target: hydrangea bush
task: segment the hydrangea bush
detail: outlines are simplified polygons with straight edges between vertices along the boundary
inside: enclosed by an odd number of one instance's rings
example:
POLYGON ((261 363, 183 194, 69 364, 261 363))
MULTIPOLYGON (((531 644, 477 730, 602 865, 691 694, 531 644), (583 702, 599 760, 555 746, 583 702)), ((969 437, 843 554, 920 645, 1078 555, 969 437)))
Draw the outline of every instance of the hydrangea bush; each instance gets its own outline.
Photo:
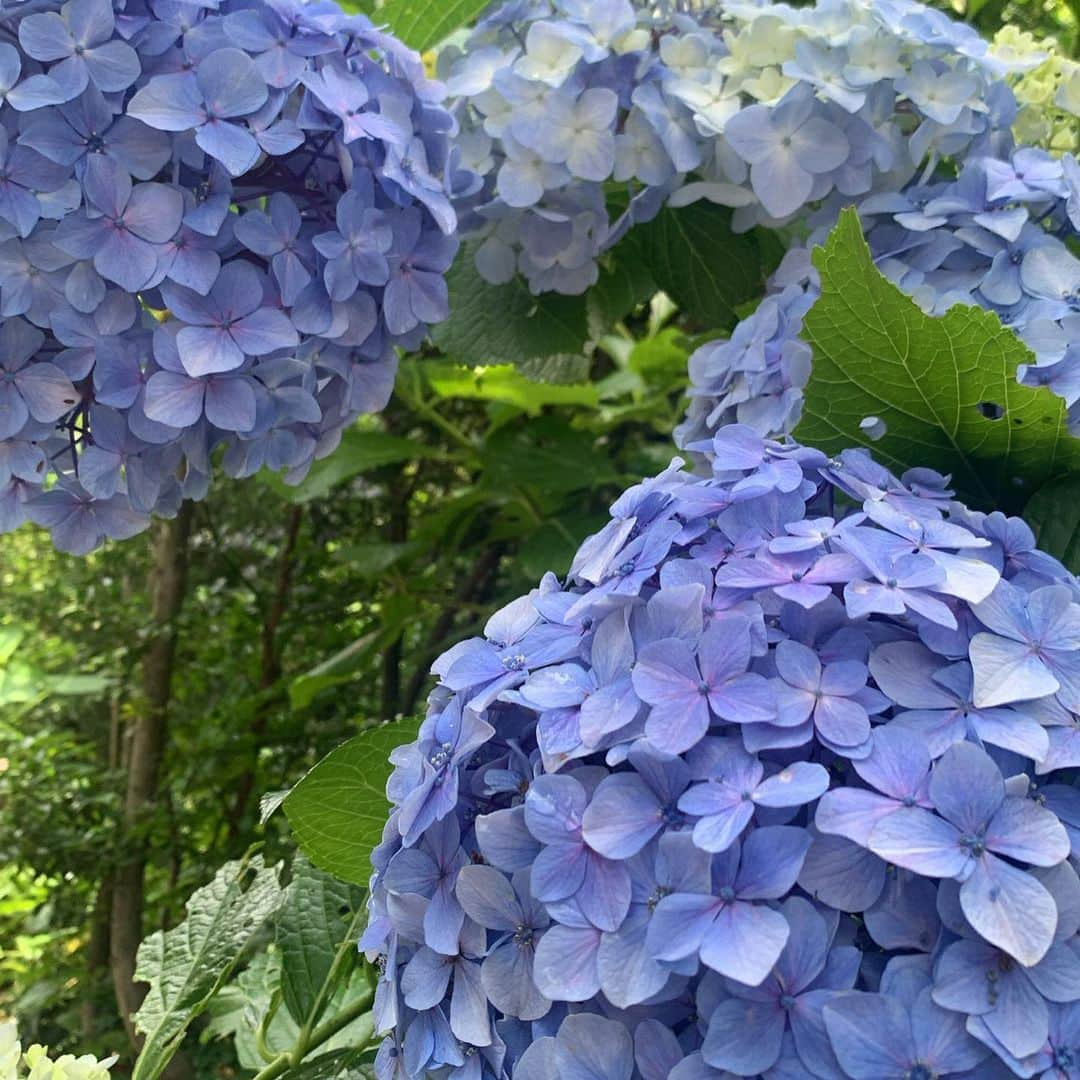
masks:
MULTIPOLYGON (((857 204, 867 241, 880 271, 907 293, 927 312, 938 316, 956 304, 976 305, 995 312, 1031 349, 1034 361, 1017 372, 1024 385, 1048 387, 1066 403, 1070 430, 1080 434, 1080 262, 1065 241, 1080 234, 1080 164, 1070 154, 1059 160, 1039 149, 1022 148, 1003 158, 979 157, 967 160, 956 180, 912 184, 900 192, 871 195, 857 204)), ((789 251, 761 305, 727 339, 702 346, 690 359, 691 407, 675 438, 683 447, 706 438, 719 427, 735 420, 768 435, 790 432, 800 419, 803 389, 810 375, 810 348, 799 338, 804 316, 820 292, 817 273, 810 260, 810 248, 822 241, 835 221, 840 201, 833 199, 817 213, 808 245, 789 251)))
POLYGON ((314 459, 330 453, 356 415, 382 409, 393 385, 397 347, 415 347, 448 309, 444 276, 457 250, 454 197, 466 195, 480 181, 461 167, 448 139, 454 123, 416 55, 361 16, 347 16, 334 4, 77 0, 22 0, 0 10, 0 459, 0 533, 30 519, 50 529, 57 547, 78 554, 146 527, 149 513, 173 514, 182 499, 205 495, 216 450, 228 475, 247 476, 265 465, 299 481, 314 459))
POLYGON ((709 478, 672 467, 622 495, 607 526, 582 544, 564 585, 552 575, 435 663, 439 681, 416 743, 393 754, 392 813, 376 858, 371 922, 362 944, 386 958, 376 1001, 376 1026, 390 1033, 379 1057, 378 1076, 681 1080, 728 1076, 878 1078, 1069 1076, 1080 1056, 1080 883, 1072 864, 1080 807, 1069 773, 1080 764, 1080 586, 1017 518, 970 512, 953 500, 945 478, 918 468, 897 478, 860 449, 834 457, 730 423, 715 434, 709 478))
POLYGON ((534 292, 581 293, 598 278, 597 258, 635 224, 654 216, 665 203, 677 207, 702 198, 734 208, 734 228, 786 223, 833 192, 850 199, 873 191, 896 192, 922 168, 930 170, 944 157, 1007 153, 1018 106, 1005 76, 1038 67, 1046 56, 1013 40, 995 51, 970 28, 910 0, 829 0, 808 8, 776 4, 631 4, 630 0, 561 0, 557 3, 509 1, 481 20, 462 51, 443 50, 439 66, 463 126, 459 141, 465 160, 486 179, 464 224, 478 235, 477 266, 489 281, 499 283, 522 273, 534 292), (612 188, 623 188, 625 209, 613 220, 608 197, 612 188))

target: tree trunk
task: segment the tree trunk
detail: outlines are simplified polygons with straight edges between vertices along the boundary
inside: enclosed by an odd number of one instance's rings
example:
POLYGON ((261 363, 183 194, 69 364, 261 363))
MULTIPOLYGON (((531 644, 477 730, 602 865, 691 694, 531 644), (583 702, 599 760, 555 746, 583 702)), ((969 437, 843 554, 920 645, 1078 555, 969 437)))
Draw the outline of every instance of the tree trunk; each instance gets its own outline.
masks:
POLYGON ((177 639, 176 621, 184 602, 192 515, 191 504, 185 503, 174 520, 156 522, 153 535, 153 560, 149 580, 152 626, 141 664, 141 707, 131 730, 127 756, 127 782, 123 808, 121 857, 113 881, 109 933, 110 966, 118 1008, 134 1047, 140 1045, 131 1018, 145 996, 145 988, 134 981, 136 953, 143 934, 144 873, 149 852, 144 829, 157 804, 160 773, 167 740, 167 716, 177 639))
POLYGON ((249 766, 239 778, 229 813, 228 849, 234 850, 242 833, 242 823, 255 785, 259 751, 276 699, 269 693, 281 677, 282 669, 279 632, 288 604, 296 561, 296 550, 303 518, 303 507, 298 505, 290 509, 286 522, 285 535, 278 557, 274 590, 269 607, 264 616, 261 640, 261 658, 258 688, 260 695, 250 726, 250 732, 253 744, 249 766))

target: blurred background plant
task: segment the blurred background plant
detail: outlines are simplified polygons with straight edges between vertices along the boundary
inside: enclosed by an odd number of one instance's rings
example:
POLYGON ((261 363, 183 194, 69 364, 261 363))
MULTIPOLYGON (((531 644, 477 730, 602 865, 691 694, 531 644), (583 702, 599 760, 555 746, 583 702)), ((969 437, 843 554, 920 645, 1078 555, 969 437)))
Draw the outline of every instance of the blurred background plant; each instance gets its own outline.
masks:
MULTIPOLYGON (((728 319, 671 300, 679 281, 652 281, 639 269, 647 257, 609 264, 588 298, 531 297, 513 285, 485 292, 464 333, 449 324, 426 354, 405 358, 390 409, 351 428, 337 454, 318 465, 299 489, 288 489, 273 477, 217 485, 209 499, 143 537, 78 560, 55 552, 45 535, 25 530, 4 538, 0 556, 0 1014, 18 1014, 23 1041, 102 1056, 129 1046, 117 1001, 133 1001, 136 946, 145 935, 177 925, 192 892, 259 841, 266 866, 289 860, 295 843, 281 814, 260 825, 260 796, 285 789, 364 724, 414 714, 427 693, 429 663, 455 641, 479 630, 488 612, 532 586, 544 570, 564 570, 577 542, 606 518, 606 507, 628 484, 665 466, 671 455, 670 433, 682 412, 687 358, 707 325, 722 333, 759 288, 778 251, 749 239, 737 259, 721 249, 712 258, 751 265, 750 278, 725 299, 728 319), (514 336, 514 311, 549 335, 532 361, 528 341, 514 336)), ((1052 37, 1055 51, 1020 83, 1022 139, 1072 149, 1079 134, 1059 106, 1061 94, 1080 94, 1075 67, 1080 41, 1079 0, 941 0, 938 6, 969 21, 1003 47, 1025 51, 1052 37)), ((277 942, 263 933, 257 957, 196 1026, 174 1075, 244 1077, 259 1069, 258 1051, 294 1037, 284 1013, 265 1031, 251 1020, 281 995, 277 942)), ((451 277, 452 303, 462 311, 478 293, 466 255, 451 277)), ((348 971, 333 990, 337 1004, 367 992, 366 973, 348 971)), ((639 233, 644 245, 665 219, 639 233)), ((727 213, 700 206, 685 213, 727 213)))

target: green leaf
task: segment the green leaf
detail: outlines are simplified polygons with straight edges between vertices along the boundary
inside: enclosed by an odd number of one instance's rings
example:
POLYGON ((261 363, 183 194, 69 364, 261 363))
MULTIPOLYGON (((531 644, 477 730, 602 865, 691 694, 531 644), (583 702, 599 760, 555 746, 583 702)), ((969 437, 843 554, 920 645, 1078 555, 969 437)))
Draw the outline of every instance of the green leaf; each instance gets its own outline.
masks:
POLYGON ((517 365, 520 374, 529 381, 543 383, 565 384, 584 383, 588 381, 590 369, 590 360, 586 355, 557 355, 545 357, 537 357, 525 360, 517 365))
POLYGON ((657 286, 638 251, 628 244, 620 244, 602 260, 598 281, 586 294, 589 336, 596 341, 630 314, 637 306, 646 302, 657 292, 657 286))
POLYGON ((1080 475, 1073 474, 1048 483, 1037 491, 1024 509, 1024 517, 1035 533, 1039 548, 1061 560, 1068 569, 1074 573, 1080 572, 1080 475))
POLYGON ((134 1018, 135 1027, 147 1037, 132 1074, 132 1080, 157 1080, 178 1048, 190 1023, 201 1014, 230 974, 255 933, 278 908, 282 899, 278 867, 267 867, 257 854, 251 860, 225 863, 210 883, 194 892, 186 903, 187 918, 173 929, 152 933, 139 947, 134 978, 150 984, 148 995, 134 1018))
POLYGON ((634 343, 628 357, 628 365, 631 370, 654 382, 685 381, 689 355, 686 345, 686 339, 679 330, 673 327, 666 327, 654 337, 645 338, 634 343))
POLYGON ((305 709, 321 691, 350 680, 357 669, 361 667, 368 657, 378 649, 382 635, 376 630, 356 640, 310 670, 292 680, 289 686, 290 706, 296 710, 305 709))
POLYGON ((285 1006, 298 1024, 313 1026, 328 1002, 327 983, 340 945, 352 930, 359 904, 358 890, 313 866, 303 855, 297 855, 292 864, 292 875, 277 922, 276 939, 282 958, 281 989, 285 1006))
POLYGON ((652 221, 635 228, 623 243, 634 245, 658 286, 672 298, 699 325, 714 331, 730 327, 738 321, 737 306, 761 294, 766 279, 778 260, 776 239, 763 230, 742 234, 731 232, 731 211, 706 201, 701 201, 679 209, 666 208, 652 221))
POLYGON ((438 348, 458 363, 469 365, 515 364, 539 357, 576 354, 582 351, 587 335, 585 297, 547 293, 539 297, 533 296, 520 278, 504 285, 491 285, 481 277, 475 266, 473 245, 465 245, 448 274, 450 318, 433 329, 432 338, 438 348))
POLYGON ((374 1071, 362 1063, 365 1051, 363 1047, 341 1049, 317 1057, 298 1066, 292 1067, 287 1074, 288 1080, 367 1080, 374 1077, 374 1071))
POLYGON ((499 402, 515 406, 530 415, 538 415, 545 405, 574 405, 597 406, 599 399, 598 391, 593 384, 578 384, 566 385, 532 382, 512 365, 501 365, 476 369, 448 363, 435 363, 424 366, 430 386, 440 397, 499 402))
POLYGON ((921 465, 950 475, 959 497, 978 509, 1017 512, 1047 480, 1078 468, 1078 441, 1067 432, 1064 402, 1047 389, 1023 387, 1016 382, 1016 365, 1034 360, 1022 342, 992 312, 958 305, 939 318, 928 315, 875 269, 855 210, 845 210, 826 244, 814 252, 823 292, 805 319, 805 335, 815 352, 797 439, 831 453, 855 445, 867 446, 881 462, 898 471, 921 465), (870 415, 885 421, 885 435, 873 442, 858 425, 870 415))
POLYGON ((417 441, 391 435, 380 431, 366 430, 355 425, 344 432, 340 445, 330 456, 314 463, 304 481, 295 486, 286 483, 280 474, 263 469, 258 478, 289 503, 300 504, 324 497, 336 486, 360 474, 382 466, 438 456, 438 450, 417 441))
POLYGON ((371 874, 370 851, 380 842, 389 807, 385 794, 385 785, 392 771, 389 755, 394 748, 415 738, 419 723, 412 720, 400 720, 376 727, 362 733, 331 752, 301 779, 285 799, 284 809, 301 848, 313 864, 345 881, 366 886, 371 874))
POLYGON ((440 43, 456 30, 467 25, 482 13, 489 4, 491 0, 386 0, 374 17, 377 23, 388 23, 395 35, 416 50, 422 51, 440 43))

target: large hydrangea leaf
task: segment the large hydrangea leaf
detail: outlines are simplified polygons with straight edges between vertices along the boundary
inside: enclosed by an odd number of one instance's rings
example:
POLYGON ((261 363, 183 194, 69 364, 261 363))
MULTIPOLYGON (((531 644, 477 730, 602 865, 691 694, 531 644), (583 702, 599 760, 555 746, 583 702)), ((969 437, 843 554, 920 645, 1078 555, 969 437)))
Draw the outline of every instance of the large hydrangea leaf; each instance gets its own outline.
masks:
POLYGON ((732 232, 730 211, 707 201, 701 201, 678 209, 666 208, 652 221, 638 228, 628 239, 661 288, 672 297, 699 327, 712 331, 732 327, 738 321, 740 306, 760 296, 767 277, 779 260, 778 246, 773 235, 761 229, 746 233, 732 232))
POLYGON ((136 1028, 147 1036, 133 1075, 133 1080, 154 1080, 161 1075, 192 1020, 200 1014, 234 968, 254 934, 281 905, 283 894, 278 878, 278 867, 267 867, 259 855, 248 861, 226 863, 206 886, 195 891, 187 903, 187 918, 173 929, 153 933, 139 946, 135 979, 150 983, 150 990, 134 1019, 136 1028))
POLYGON ((347 882, 366 885, 370 874, 370 852, 380 841, 388 806, 384 788, 393 767, 388 758, 394 749, 415 735, 416 723, 409 721, 398 721, 369 729, 334 750, 303 777, 284 800, 283 807, 302 851, 315 865, 347 882))
POLYGON ((451 33, 473 21, 489 4, 490 0, 387 0, 378 11, 378 20, 387 22, 397 36, 407 44, 418 50, 425 50, 446 39, 451 33))
POLYGON ((585 296, 531 295, 521 280, 493 286, 484 281, 475 266, 471 248, 467 247, 448 273, 450 318, 432 335, 436 346, 462 364, 517 363, 538 358, 579 353, 584 347, 587 335, 586 303, 585 296))
POLYGON ((1017 381, 1017 366, 1034 360, 1024 344, 992 312, 957 305, 940 318, 930 317, 875 269, 855 211, 846 210, 826 243, 813 256, 822 284, 822 295, 805 318, 805 336, 814 349, 812 374, 806 388, 803 416, 795 438, 832 453, 854 445, 872 447, 877 458, 902 472, 912 461, 950 475, 959 495, 978 509, 1018 511, 1046 481, 1080 467, 1078 444, 1067 432, 1064 403, 1048 390, 1023 387, 1017 381), (862 425, 870 417, 881 422, 862 425))

